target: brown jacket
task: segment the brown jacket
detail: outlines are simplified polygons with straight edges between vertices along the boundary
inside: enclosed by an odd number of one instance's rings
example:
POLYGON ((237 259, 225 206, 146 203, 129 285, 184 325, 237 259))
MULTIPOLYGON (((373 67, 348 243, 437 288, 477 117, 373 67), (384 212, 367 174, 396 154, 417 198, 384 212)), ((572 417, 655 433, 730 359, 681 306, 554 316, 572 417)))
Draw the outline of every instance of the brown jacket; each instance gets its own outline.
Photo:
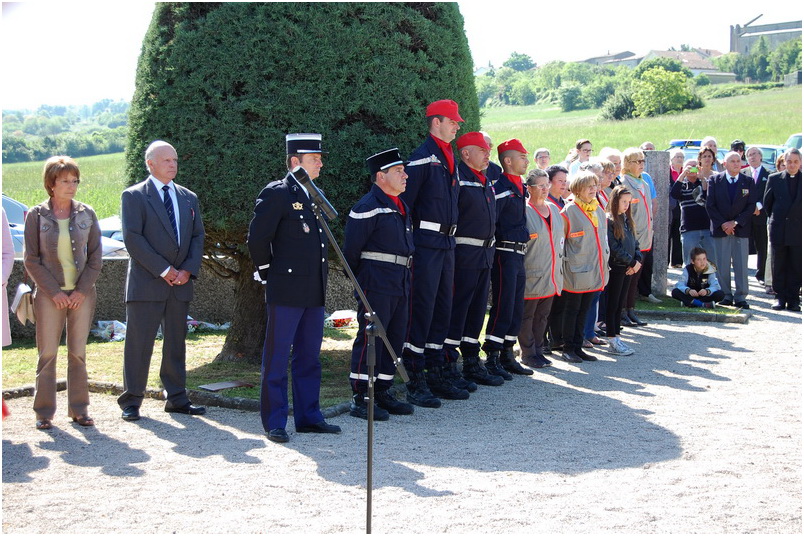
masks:
MULTIPOLYGON (((40 291, 51 298, 60 292, 64 282, 64 274, 57 254, 59 229, 57 219, 51 209, 51 201, 48 200, 32 208, 27 214, 24 233, 25 243, 23 259, 26 270, 36 284, 36 293, 40 291)), ((101 270, 102 260, 101 233, 97 217, 93 209, 89 206, 73 200, 69 226, 74 260, 78 276, 75 289, 83 294, 87 294, 94 286, 101 270)))

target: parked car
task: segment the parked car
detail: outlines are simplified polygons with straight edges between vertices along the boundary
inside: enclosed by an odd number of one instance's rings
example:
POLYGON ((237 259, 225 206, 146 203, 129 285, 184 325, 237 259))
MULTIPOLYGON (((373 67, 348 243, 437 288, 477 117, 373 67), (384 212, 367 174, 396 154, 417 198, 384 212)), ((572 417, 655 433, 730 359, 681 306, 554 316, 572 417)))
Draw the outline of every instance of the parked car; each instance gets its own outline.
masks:
POLYGON ((746 148, 757 147, 762 151, 762 161, 764 166, 772 173, 776 171, 775 163, 779 155, 783 154, 787 147, 783 146, 773 145, 746 144, 746 148))
POLYGON ((790 148, 794 148, 801 149, 802 145, 802 133, 797 133, 799 134, 794 134, 789 137, 785 144, 785 147, 790 148))
POLYGON ((25 217, 28 211, 28 207, 24 204, 2 193, 2 206, 6 213, 9 223, 24 224, 25 217))
MULTIPOLYGON (((697 158, 699 152, 701 147, 701 139, 674 139, 670 141, 670 147, 666 150, 668 151, 679 148, 684 152, 685 160, 697 158)), ((717 159, 721 162, 724 160, 727 150, 719 147, 717 153, 717 159)))
MULTIPOLYGON (((746 143, 747 148, 753 146, 758 147, 763 153, 762 161, 764 166, 771 172, 776 172, 775 162, 779 155, 782 154, 787 147, 775 145, 756 144, 746 143)), ((696 158, 700 149, 701 140, 687 139, 675 139, 670 141, 670 146, 667 150, 681 148, 685 155, 685 159, 696 158)), ((727 149, 719 148, 717 158, 721 163, 728 151, 727 149)))
POLYGON ((122 241, 122 224, 119 216, 115 215, 110 217, 99 220, 102 235, 111 238, 115 240, 122 241))

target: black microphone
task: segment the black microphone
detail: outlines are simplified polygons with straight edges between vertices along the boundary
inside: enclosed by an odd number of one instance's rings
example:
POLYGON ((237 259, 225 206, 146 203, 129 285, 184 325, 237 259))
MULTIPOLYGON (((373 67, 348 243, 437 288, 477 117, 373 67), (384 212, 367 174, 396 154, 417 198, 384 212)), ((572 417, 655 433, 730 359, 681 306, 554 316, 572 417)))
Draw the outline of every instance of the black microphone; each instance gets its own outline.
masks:
POLYGON ((326 217, 329 222, 337 218, 338 214, 332 205, 328 201, 324 195, 313 183, 305 169, 301 166, 298 166, 291 171, 292 176, 302 185, 309 194, 315 204, 322 212, 326 217))

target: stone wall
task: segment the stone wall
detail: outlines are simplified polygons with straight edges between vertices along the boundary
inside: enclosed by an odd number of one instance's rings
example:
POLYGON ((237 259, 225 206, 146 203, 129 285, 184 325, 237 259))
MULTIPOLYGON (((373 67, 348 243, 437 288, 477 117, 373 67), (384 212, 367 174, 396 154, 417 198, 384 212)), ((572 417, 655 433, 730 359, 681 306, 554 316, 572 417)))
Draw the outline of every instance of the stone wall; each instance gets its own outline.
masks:
MULTIPOLYGON (((234 303, 234 294, 235 286, 232 280, 218 278, 208 269, 202 266, 200 277, 194 283, 194 300, 190 303, 189 315, 197 320, 215 323, 224 323, 231 320, 234 303)), ((124 291, 128 259, 105 259, 97 284, 98 300, 96 308, 95 320, 117 320, 125 323, 124 291)), ((327 313, 340 309, 356 309, 356 302, 347 278, 343 275, 336 262, 330 264, 330 277, 326 302, 327 313)), ((22 326, 12 313, 9 320, 13 338, 32 338, 36 335, 32 325, 22 326)), ((16 261, 8 283, 9 304, 13 299, 17 284, 22 281, 22 261, 16 261)), ((260 296, 256 299, 264 299, 260 296)))

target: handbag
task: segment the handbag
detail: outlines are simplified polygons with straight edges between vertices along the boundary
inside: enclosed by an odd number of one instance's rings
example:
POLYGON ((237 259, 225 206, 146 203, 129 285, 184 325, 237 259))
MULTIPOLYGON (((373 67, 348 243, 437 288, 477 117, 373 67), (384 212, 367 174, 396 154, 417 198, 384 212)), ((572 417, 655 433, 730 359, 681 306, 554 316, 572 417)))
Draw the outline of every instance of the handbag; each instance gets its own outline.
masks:
POLYGON ((27 283, 19 283, 17 287, 15 296, 11 306, 12 311, 15 313, 19 321, 24 325, 26 325, 26 321, 30 321, 32 325, 35 324, 35 315, 34 310, 32 289, 27 283))

